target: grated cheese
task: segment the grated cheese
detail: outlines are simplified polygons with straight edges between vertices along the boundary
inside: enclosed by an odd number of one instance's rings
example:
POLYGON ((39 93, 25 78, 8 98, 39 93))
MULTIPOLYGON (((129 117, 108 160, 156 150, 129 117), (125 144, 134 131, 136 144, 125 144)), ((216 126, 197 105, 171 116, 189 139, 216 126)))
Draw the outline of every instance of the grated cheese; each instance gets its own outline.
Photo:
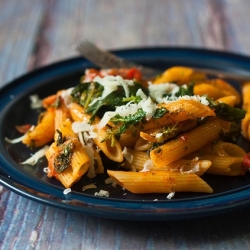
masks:
POLYGON ((72 129, 74 133, 77 133, 84 132, 84 139, 86 140, 90 139, 95 138, 97 137, 97 133, 94 132, 95 126, 93 125, 88 124, 90 123, 84 122, 73 122, 72 125, 72 129))
POLYGON ((180 169, 180 172, 183 174, 195 173, 199 171, 200 169, 200 164, 197 162, 192 169, 191 169, 187 171, 182 170, 184 169, 184 167, 183 165, 180 169))
POLYGON ((147 160, 144 164, 143 169, 139 172, 146 172, 150 171, 150 168, 151 170, 154 166, 152 161, 151 160, 150 158, 149 160, 147 160))
POLYGON ((29 98, 31 102, 30 107, 32 108, 30 109, 35 109, 42 108, 43 106, 42 101, 39 97, 38 95, 34 94, 35 95, 30 95, 29 98))
POLYGON ((98 76, 94 78, 94 81, 97 82, 104 87, 104 90, 102 94, 101 99, 105 98, 107 96, 118 89, 118 86, 122 86, 124 90, 126 98, 127 97, 129 97, 129 90, 128 85, 132 86, 134 85, 134 81, 132 80, 128 80, 124 79, 120 76, 111 76, 109 75, 102 78, 98 76))
POLYGON ((164 102, 162 101, 164 94, 170 94, 170 93, 175 96, 175 95, 179 90, 179 86, 176 84, 172 83, 168 83, 154 84, 150 83, 148 89, 149 89, 149 93, 152 98, 153 98, 159 103, 164 102))
POLYGON ((173 192, 170 192, 167 196, 166 198, 169 199, 173 198, 175 194, 174 190, 173 192))
POLYGON ((25 161, 21 162, 21 164, 26 164, 34 166, 38 161, 41 158, 45 156, 45 152, 49 149, 49 146, 47 145, 45 146, 39 150, 29 158, 25 161))
POLYGON ((107 123, 108 125, 109 120, 118 114, 119 115, 123 117, 125 117, 129 115, 133 115, 141 108, 146 114, 146 119, 149 120, 154 114, 157 108, 157 104, 154 103, 150 97, 145 98, 147 99, 143 99, 138 103, 128 102, 127 104, 116 107, 115 111, 106 112, 100 121, 98 125, 98 128, 103 128, 107 123))
POLYGON ((25 134, 20 137, 14 139, 10 139, 6 137, 5 136, 5 141, 7 141, 9 143, 13 144, 21 142, 28 132, 34 129, 35 126, 32 126, 25 134))
POLYGON ((99 192, 95 192, 94 196, 95 195, 96 196, 105 197, 109 197, 109 192, 104 190, 100 190, 99 192))
POLYGON ((71 94, 74 88, 73 87, 66 90, 64 90, 61 92, 61 96, 66 106, 69 108, 69 107, 72 102, 71 94))
POLYGON ((127 150, 127 146, 126 148, 125 146, 122 152, 123 155, 126 160, 130 163, 132 163, 133 159, 133 155, 127 150))
POLYGON ((92 183, 93 184, 90 184, 83 186, 82 191, 84 191, 88 189, 94 189, 98 187, 96 185, 92 183))
POLYGON ((71 188, 67 188, 63 190, 63 194, 66 195, 70 193, 71 193, 72 189, 71 191, 71 188))

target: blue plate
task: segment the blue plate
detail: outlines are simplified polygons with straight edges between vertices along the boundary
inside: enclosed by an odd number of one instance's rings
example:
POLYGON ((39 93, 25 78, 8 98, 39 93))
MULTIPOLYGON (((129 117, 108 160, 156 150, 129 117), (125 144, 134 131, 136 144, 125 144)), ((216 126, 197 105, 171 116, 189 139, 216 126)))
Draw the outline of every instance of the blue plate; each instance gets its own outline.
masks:
MULTIPOLYGON (((34 123, 38 116, 38 111, 30 109, 29 96, 37 93, 41 99, 53 93, 60 89, 74 86, 79 83, 79 79, 86 68, 95 67, 88 60, 78 57, 47 66, 25 75, 8 84, 0 90, 0 170, 0 183, 18 194, 38 202, 73 211, 95 216, 118 219, 141 220, 176 220, 210 215, 248 206, 250 202, 250 175, 239 177, 228 177, 209 175, 203 177, 214 190, 214 194, 192 193, 178 193, 169 201, 166 194, 156 194, 136 195, 125 191, 119 187, 115 188, 104 183, 107 176, 101 174, 92 181, 84 177, 72 187, 72 192, 67 195, 62 194, 64 189, 57 180, 48 178, 42 169, 47 166, 46 159, 43 159, 34 167, 19 164, 30 156, 31 152, 28 148, 20 143, 12 145, 6 142, 4 138, 16 138, 20 136, 14 126, 29 123, 34 123), (97 197, 93 194, 101 189, 108 190, 110 194, 110 198, 97 197), (82 191, 83 186, 92 182, 97 185, 97 189, 82 191)), ((247 74, 250 68, 250 57, 217 51, 189 48, 161 47, 159 48, 145 48, 114 51, 118 56, 164 71, 167 67, 178 65, 208 68, 247 74)), ((249 151, 249 143, 239 137, 239 144, 249 151)), ((239 83, 231 83, 235 86, 239 89, 239 83)))

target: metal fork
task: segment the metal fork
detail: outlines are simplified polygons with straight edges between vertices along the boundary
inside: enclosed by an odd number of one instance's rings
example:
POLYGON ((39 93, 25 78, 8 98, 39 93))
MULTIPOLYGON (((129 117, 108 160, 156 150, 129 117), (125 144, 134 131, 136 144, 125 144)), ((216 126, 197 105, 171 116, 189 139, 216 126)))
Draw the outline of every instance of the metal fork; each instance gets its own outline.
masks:
POLYGON ((76 50, 83 56, 96 65, 102 68, 128 68, 135 67, 139 69, 145 77, 154 77, 160 73, 159 70, 151 68, 146 67, 124 59, 115 55, 115 54, 103 50, 99 48, 94 44, 87 40, 84 40, 76 46, 76 50))
MULTIPOLYGON (((84 40, 76 46, 76 50, 83 56, 96 65, 102 68, 126 68, 135 67, 141 70, 142 74, 147 78, 153 77, 159 74, 159 70, 139 65, 133 62, 128 61, 120 57, 119 57, 112 53, 101 49, 94 44, 87 40, 84 40)), ((203 68, 196 68, 192 67, 195 71, 204 73, 212 77, 218 77, 230 80, 241 81, 250 81, 250 75, 228 72, 211 69, 203 68)))

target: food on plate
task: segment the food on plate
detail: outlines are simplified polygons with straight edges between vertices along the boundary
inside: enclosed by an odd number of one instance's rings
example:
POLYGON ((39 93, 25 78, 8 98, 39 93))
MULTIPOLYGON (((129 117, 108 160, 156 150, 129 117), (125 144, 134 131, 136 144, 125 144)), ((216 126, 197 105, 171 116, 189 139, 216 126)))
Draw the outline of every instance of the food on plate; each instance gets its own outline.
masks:
MULTIPOLYGON (((43 110, 39 116, 37 124, 31 125, 16 124, 18 131, 25 134, 20 138, 24 144, 31 148, 47 147, 38 154, 47 158, 48 163, 47 176, 59 180, 65 188, 69 188, 86 174, 90 179, 99 174, 107 173, 116 183, 132 193, 169 193, 171 198, 175 192, 196 192, 213 193, 212 187, 202 179, 203 173, 232 176, 245 175, 250 167, 250 160, 247 152, 236 144, 235 140, 241 133, 245 138, 250 139, 249 124, 249 103, 248 105, 250 83, 243 84, 243 94, 239 93, 233 86, 223 79, 212 79, 203 73, 197 72, 191 68, 179 66, 175 66, 168 69, 153 79, 145 79, 141 72, 137 68, 125 69, 87 69, 81 78, 79 84, 68 89, 60 89, 55 93, 42 99, 43 110), (242 100, 244 110, 240 107, 242 100), (108 162, 113 164, 104 164, 108 162)), ((21 164, 34 164, 34 155, 32 159, 27 159, 21 164)))

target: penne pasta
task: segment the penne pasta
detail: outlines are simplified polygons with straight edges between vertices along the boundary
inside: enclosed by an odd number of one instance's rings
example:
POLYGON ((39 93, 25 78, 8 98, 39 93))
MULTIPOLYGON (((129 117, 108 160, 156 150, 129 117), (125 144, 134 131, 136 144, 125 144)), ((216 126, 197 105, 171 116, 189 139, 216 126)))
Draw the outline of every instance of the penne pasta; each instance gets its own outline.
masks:
MULTIPOLYGON (((114 161, 117 162, 122 162, 123 160, 122 149, 120 144, 114 137, 114 139, 112 143, 110 139, 103 140, 108 137, 108 132, 109 128, 110 127, 106 126, 103 128, 99 129, 98 127, 94 127, 92 131, 96 133, 96 135, 93 139, 93 140, 95 144, 100 150, 104 152, 104 153, 109 159, 114 161), (110 144, 113 143, 113 145, 110 144)), ((70 107, 70 111, 72 118, 76 121, 85 122, 89 122, 91 117, 90 115, 86 114, 81 106, 75 103, 72 103, 70 107)), ((93 121, 92 125, 97 125, 99 120, 97 118, 93 121)))
POLYGON ((163 171, 136 172, 114 171, 108 170, 108 175, 116 181, 120 185, 130 192, 138 194, 149 193, 159 193, 182 192, 199 192, 212 193, 213 191, 211 187, 203 180, 195 174, 191 173, 186 173, 163 171))
POLYGON ((52 141, 54 136, 55 128, 54 122, 55 114, 55 110, 53 109, 49 109, 43 113, 40 117, 40 121, 39 122, 35 127, 34 129, 28 131, 22 141, 23 143, 32 148, 42 146, 52 141))
POLYGON ((206 75, 200 72, 195 72, 192 68, 180 66, 175 66, 173 67, 172 67, 163 72, 163 74, 156 78, 153 82, 155 84, 163 83, 168 82, 178 83, 179 85, 183 84, 187 84, 191 82, 201 81, 206 79, 206 75))
POLYGON ((55 142, 51 145, 49 149, 46 153, 46 157, 48 160, 49 165, 48 166, 48 177, 54 177, 60 181, 66 188, 70 187, 82 177, 87 171, 90 165, 90 160, 88 155, 81 144, 77 139, 67 141, 63 146, 57 146, 55 142), (72 155, 68 159, 68 165, 64 166, 65 162, 65 158, 64 149, 72 142, 74 147, 72 151, 72 155), (59 169, 62 167, 65 167, 65 169, 59 169), (61 153, 63 157, 61 160, 61 153), (58 169, 55 167, 58 166, 58 169))
POLYGON ((235 176, 244 175, 246 170, 243 166, 243 160, 246 153, 243 149, 236 145, 228 142, 218 141, 220 142, 209 144, 203 147, 196 152, 192 153, 188 158, 198 157, 201 160, 208 160, 212 162, 211 167, 207 171, 207 173, 219 175, 235 176))
POLYGON ((154 165, 158 168, 162 168, 169 163, 181 158, 197 150, 202 147, 208 143, 218 139, 221 129, 218 120, 214 119, 202 125, 198 126, 194 129, 188 132, 183 135, 178 136, 177 139, 172 140, 151 151, 150 153, 150 157, 154 165))
MULTIPOLYGON (((220 79, 210 79, 205 74, 188 67, 177 66, 168 69, 161 75, 147 82, 138 69, 108 69, 104 70, 88 69, 77 86, 64 90, 59 90, 54 94, 43 99, 42 103, 45 110, 34 129, 29 131, 23 130, 23 137, 8 141, 21 141, 30 147, 37 147, 52 142, 45 153, 48 163, 48 177, 58 179, 65 188, 72 187, 84 174, 88 178, 92 178, 99 174, 107 174, 116 182, 127 190, 135 194, 156 193, 195 192, 212 193, 213 189, 202 179, 204 174, 210 174, 234 176, 247 174, 246 152, 235 144, 222 141, 223 135, 234 137, 231 133, 234 125, 241 121, 241 132, 245 138, 250 139, 250 113, 249 102, 250 82, 242 84, 243 98, 243 105, 248 111, 245 117, 245 111, 234 107, 240 103, 241 97, 237 90, 224 80, 220 79), (110 166, 106 162, 116 166, 120 170, 110 170, 110 166)), ((29 124, 25 126, 17 126, 20 133, 23 128, 29 128, 29 124)))
POLYGON ((155 118, 150 119, 144 126, 143 130, 149 130, 147 129, 157 128, 161 127, 165 125, 179 123, 177 122, 182 122, 188 120, 192 120, 200 118, 209 117, 214 117, 215 115, 214 111, 212 109, 205 105, 197 101, 191 100, 187 100, 179 99, 181 100, 174 101, 167 104, 163 103, 158 107, 165 108, 170 112, 167 113, 162 117, 158 119, 153 119, 155 118))
POLYGON ((242 119, 241 124, 241 132, 244 137, 249 140, 250 140, 250 82, 248 81, 243 83, 242 84, 242 92, 243 108, 247 110, 247 111, 246 115, 244 119, 242 119))
MULTIPOLYGON (((185 173, 191 172, 196 174, 199 176, 203 175, 210 167, 212 163, 210 160, 206 160, 198 159, 198 157, 197 157, 193 159, 179 159, 173 162, 172 162, 161 168, 161 170, 174 171, 179 171, 183 173, 187 172, 185 173)), ((154 170, 155 171, 160 170, 152 164, 149 155, 145 152, 138 151, 129 149, 128 152, 131 156, 131 162, 125 161, 124 167, 131 170, 138 171, 150 171, 154 170)))

